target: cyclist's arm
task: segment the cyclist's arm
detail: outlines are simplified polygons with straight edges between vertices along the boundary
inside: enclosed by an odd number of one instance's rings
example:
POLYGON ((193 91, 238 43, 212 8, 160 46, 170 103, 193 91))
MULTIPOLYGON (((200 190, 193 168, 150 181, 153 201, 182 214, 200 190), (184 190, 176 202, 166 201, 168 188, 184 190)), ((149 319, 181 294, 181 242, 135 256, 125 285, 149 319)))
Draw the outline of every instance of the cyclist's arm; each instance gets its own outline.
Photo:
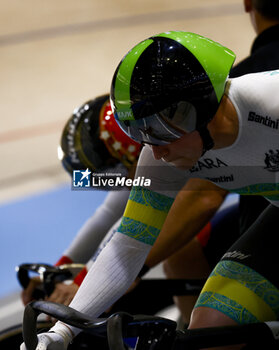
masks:
POLYGON ((218 187, 214 184, 206 180, 200 179, 190 179, 178 194, 170 210, 159 236, 151 250, 144 264, 151 268, 164 260, 180 249, 183 246, 190 242, 190 241, 209 221, 220 207, 229 191, 227 191, 218 187))
POLYGON ((78 273, 74 280, 74 283, 78 286, 80 286, 89 270, 94 263, 101 252, 105 247, 111 239, 115 233, 116 233, 121 221, 120 217, 110 229, 104 237, 102 241, 99 245, 97 249, 95 249, 94 253, 90 260, 86 263, 85 267, 78 273))
MULTIPOLYGON (((189 242, 209 221, 220 207, 229 192, 218 187, 214 184, 206 180, 200 179, 189 179, 183 189, 179 192, 172 205, 159 235, 144 264, 150 268, 158 264, 163 261, 189 242)), ((98 255, 113 235, 110 231, 96 251, 98 255)), ((96 255, 93 259, 96 260, 96 255)), ((88 263, 87 268, 88 271, 88 263)))
POLYGON ((58 266, 62 262, 72 262, 85 263, 90 259, 97 249, 102 240, 111 227, 123 214, 129 195, 129 190, 123 190, 121 191, 111 191, 107 196, 104 202, 96 211, 93 216, 89 218, 81 228, 76 236, 70 245, 65 251, 62 257, 57 264, 58 266))

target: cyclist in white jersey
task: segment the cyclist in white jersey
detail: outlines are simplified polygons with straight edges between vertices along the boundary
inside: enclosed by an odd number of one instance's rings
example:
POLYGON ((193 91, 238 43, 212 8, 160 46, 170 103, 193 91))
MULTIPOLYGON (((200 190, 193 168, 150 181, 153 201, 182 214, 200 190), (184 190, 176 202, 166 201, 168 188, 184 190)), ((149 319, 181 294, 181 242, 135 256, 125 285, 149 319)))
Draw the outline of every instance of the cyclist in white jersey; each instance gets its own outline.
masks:
MULTIPOLYGON (((61 137, 61 145, 58 153, 64 167, 72 177, 74 170, 89 168, 95 172, 102 172, 110 166, 110 171, 126 173, 130 168, 130 176, 133 176, 132 171, 133 160, 137 158, 140 147, 122 132, 113 117, 111 121, 111 110, 108 100, 108 94, 87 102, 75 110, 73 114, 66 124, 61 137), (111 147, 116 142, 122 142, 122 149, 112 151, 111 147), (106 136, 106 143, 99 137, 99 133, 106 136), (99 118, 104 130, 99 131, 99 118), (108 125, 104 124, 107 119, 110 123, 108 125)), ((58 261, 55 266, 72 263, 82 263, 86 265, 71 284, 57 283, 53 292, 46 300, 62 303, 68 305, 71 301, 96 258, 115 232, 114 227, 118 228, 117 223, 123 214, 129 195, 128 188, 120 188, 119 191, 110 191, 102 204, 80 229, 77 235, 58 261)), ((188 231, 199 232, 203 225, 201 224, 190 227, 193 221, 203 217, 205 222, 210 219, 223 201, 227 191, 219 192, 219 193, 203 182, 199 181, 186 186, 185 188, 194 190, 194 196, 189 196, 190 190, 182 191, 181 195, 184 206, 188 206, 186 199, 191 200, 191 209, 197 213, 193 214, 190 210, 179 228, 172 223, 164 228, 162 232, 166 231, 168 236, 172 236, 176 241, 178 233, 187 227, 188 231), (201 195, 196 196, 197 188, 202 189, 201 195)), ((206 232, 206 241, 202 238, 205 233, 203 229, 187 248, 193 260, 200 260, 200 265, 194 269, 189 261, 184 265, 184 278, 206 278, 220 256, 210 243, 209 234, 216 239, 219 234, 215 227, 219 227, 219 215, 214 220, 214 229, 206 232), (205 248, 212 257, 210 262, 203 252, 205 248)), ((133 292, 133 298, 137 300, 137 312, 149 313, 153 310, 158 310, 172 302, 170 295, 161 293, 161 297, 147 303, 144 294, 150 295, 151 291, 145 289, 145 284, 141 284, 138 289, 133 292)), ((152 267, 162 260, 162 251, 155 246, 147 258, 145 265, 139 274, 140 278, 152 267)), ((34 289, 40 281, 32 278, 29 285, 22 293, 23 304, 30 303, 34 289)), ((226 250, 237 236, 236 232, 231 231, 231 237, 225 240, 219 239, 219 252, 226 250)), ((189 320, 190 312, 197 297, 187 297, 187 304, 188 313, 185 319, 189 320)), ((125 308, 134 310, 134 303, 126 301, 125 308)), ((121 306, 125 301, 128 297, 121 300, 121 306)), ((137 278, 135 285, 139 283, 141 279, 137 278)), ((114 305, 114 309, 118 308, 119 303, 114 305)), ((172 214, 174 221, 177 214, 172 214)), ((187 242, 187 238, 181 245, 187 242)))
MULTIPOLYGON (((122 295, 136 277, 159 233, 175 196, 188 178, 195 177, 207 178, 223 188, 242 194, 259 194, 265 196, 273 205, 263 215, 260 225, 254 225, 248 236, 253 238, 255 232, 263 234, 262 224, 274 221, 274 211, 278 212, 278 137, 277 115, 278 103, 271 93, 279 89, 279 76, 277 71, 249 75, 227 81, 227 77, 235 55, 228 49, 208 39, 192 33, 178 32, 167 32, 150 38, 142 42, 129 52, 120 63, 114 76, 111 95, 114 106, 115 117, 128 134, 138 141, 151 144, 151 148, 147 145, 142 151, 135 176, 149 179, 148 186, 133 187, 118 231, 103 251, 89 272, 70 306, 96 317, 122 295)), ((259 250, 264 251, 264 257, 269 256, 269 263, 259 272, 253 269, 256 254, 249 244, 249 240, 244 239, 243 250, 238 248, 228 252, 217 266, 205 287, 194 313, 191 328, 207 325, 243 323, 278 318, 277 302, 279 295, 279 279, 267 273, 269 267, 276 266, 275 244, 262 245, 259 250), (255 281, 260 281, 260 288, 255 287, 255 281), (233 293, 241 287, 240 295, 233 293), (233 281, 233 291, 229 290, 233 281)), ((39 344, 52 349, 65 349, 78 330, 58 322, 50 331, 39 336, 39 344)), ((175 244, 166 248, 170 256, 175 248, 175 244)), ((253 247, 258 248, 254 241, 253 247)))

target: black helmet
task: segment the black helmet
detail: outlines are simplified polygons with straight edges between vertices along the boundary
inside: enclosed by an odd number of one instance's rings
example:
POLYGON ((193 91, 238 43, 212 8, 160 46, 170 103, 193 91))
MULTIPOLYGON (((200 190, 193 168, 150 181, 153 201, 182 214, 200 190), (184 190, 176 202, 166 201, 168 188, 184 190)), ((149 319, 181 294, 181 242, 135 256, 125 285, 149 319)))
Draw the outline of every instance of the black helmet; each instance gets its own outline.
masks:
POLYGON ((119 124, 129 136, 140 142, 158 145, 173 141, 181 137, 184 131, 190 132, 198 129, 203 140, 205 150, 212 147, 213 143, 206 126, 216 113, 221 99, 223 95, 227 78, 235 57, 232 51, 209 39, 193 33, 172 31, 153 36, 137 45, 127 53, 118 66, 113 78, 111 90, 111 103, 114 114, 119 124))
POLYGON ((92 171, 116 170, 123 174, 123 168, 127 169, 135 163, 138 157, 141 147, 139 144, 129 138, 118 126, 113 116, 109 100, 109 95, 107 94, 89 101, 84 104, 75 110, 65 126, 61 138, 61 145, 58 149, 58 155, 65 169, 72 175, 73 170, 83 170, 88 168, 92 171))

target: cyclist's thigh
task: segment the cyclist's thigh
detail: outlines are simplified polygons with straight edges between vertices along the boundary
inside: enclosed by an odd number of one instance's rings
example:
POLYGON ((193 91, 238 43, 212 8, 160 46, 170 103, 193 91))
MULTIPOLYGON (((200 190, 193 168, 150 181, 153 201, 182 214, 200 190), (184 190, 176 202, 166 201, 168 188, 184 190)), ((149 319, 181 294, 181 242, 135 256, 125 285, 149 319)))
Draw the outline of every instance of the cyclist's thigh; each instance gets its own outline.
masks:
POLYGON ((278 249, 279 243, 279 236, 276 230, 279 213, 279 208, 270 205, 244 235, 239 238, 224 255, 211 274, 205 285, 197 302, 196 307, 208 307, 216 310, 226 315, 238 323, 246 323, 278 319, 279 311, 279 273, 278 275, 279 261, 278 249))

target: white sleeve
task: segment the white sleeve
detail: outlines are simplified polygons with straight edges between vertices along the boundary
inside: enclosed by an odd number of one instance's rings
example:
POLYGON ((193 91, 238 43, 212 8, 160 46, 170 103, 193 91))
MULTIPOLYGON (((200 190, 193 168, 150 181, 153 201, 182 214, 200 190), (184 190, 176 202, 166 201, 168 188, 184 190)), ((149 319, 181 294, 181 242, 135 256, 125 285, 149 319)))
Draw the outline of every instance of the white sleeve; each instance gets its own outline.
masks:
POLYGON ((94 254, 91 258, 86 264, 86 268, 88 272, 89 271, 102 251, 105 247, 110 241, 114 235, 117 231, 118 227, 119 227, 121 222, 121 218, 119 218, 119 219, 110 229, 105 236, 102 241, 99 245, 94 254))
POLYGON ((113 191, 109 192, 104 202, 96 211, 85 223, 81 228, 76 236, 70 245, 63 254, 68 257, 74 262, 85 263, 91 258, 97 249, 100 243, 111 227, 123 214, 129 195, 129 190, 125 189, 121 191, 113 191))
POLYGON ((105 247, 110 241, 114 235, 117 231, 121 223, 121 221, 122 217, 116 221, 116 222, 110 229, 105 236, 102 241, 99 245, 91 259, 86 265, 88 270, 97 259, 100 254, 105 247))
MULTIPOLYGON (((118 232, 117 232, 110 241, 108 245, 104 248, 96 261, 90 269, 73 300, 69 306, 92 317, 97 317, 122 296, 136 278, 151 248, 151 246, 118 232)), ((78 332, 75 328, 71 328, 76 335, 78 332)))

